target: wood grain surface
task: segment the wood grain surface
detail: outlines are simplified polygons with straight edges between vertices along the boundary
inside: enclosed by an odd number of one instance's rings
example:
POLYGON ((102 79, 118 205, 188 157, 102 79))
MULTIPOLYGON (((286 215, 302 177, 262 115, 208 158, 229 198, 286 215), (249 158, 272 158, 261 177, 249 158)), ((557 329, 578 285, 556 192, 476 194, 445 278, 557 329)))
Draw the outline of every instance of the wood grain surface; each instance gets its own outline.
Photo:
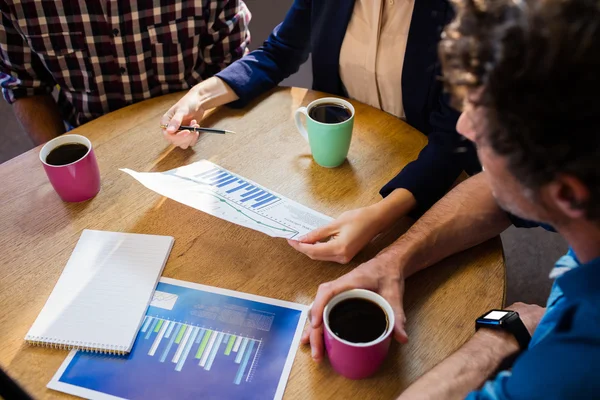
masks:
MULTIPOLYGON (((167 145, 159 128, 159 120, 163 113, 184 94, 178 93, 142 102, 112 113, 77 128, 72 132, 87 136, 93 143, 101 170, 102 190, 93 200, 76 204, 63 203, 49 184, 39 160, 40 146, 0 166, 0 365, 37 398, 69 397, 45 387, 66 356, 66 351, 29 347, 23 340, 59 277, 83 229, 93 229, 174 236, 175 243, 163 276, 306 304, 310 304, 320 283, 335 279, 370 258, 407 228, 408 221, 401 221, 389 234, 381 236, 348 265, 312 261, 292 249, 286 242, 221 220, 154 193, 118 169, 129 168, 138 171, 164 171, 202 159, 207 159, 316 210, 334 217, 346 210, 374 203, 379 199, 378 190, 404 166, 415 158, 426 143, 426 137, 395 117, 355 101, 356 115, 353 140, 347 162, 335 169, 322 168, 313 162, 308 145, 296 130, 293 120, 294 110, 326 94, 295 88, 278 88, 259 98, 243 110, 221 108, 209 113, 202 125, 234 130, 236 135, 203 134, 194 149, 184 150, 167 145)), ((297 354, 285 394, 285 399, 359 399, 392 398, 413 381, 464 343, 474 332, 474 319, 490 308, 503 306, 505 271, 500 239, 496 238, 470 250, 454 256, 408 279, 405 300, 409 344, 401 346, 394 342, 384 367, 374 377, 361 381, 350 381, 336 375, 326 361, 319 365, 313 363, 308 347, 301 347, 297 354)))

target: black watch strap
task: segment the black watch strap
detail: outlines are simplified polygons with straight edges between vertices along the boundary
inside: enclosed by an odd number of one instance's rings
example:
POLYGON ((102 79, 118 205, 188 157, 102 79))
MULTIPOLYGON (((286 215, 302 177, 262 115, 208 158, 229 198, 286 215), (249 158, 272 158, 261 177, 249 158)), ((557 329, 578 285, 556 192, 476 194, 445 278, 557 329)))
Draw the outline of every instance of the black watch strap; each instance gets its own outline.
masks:
POLYGON ((521 351, 526 350, 528 347, 531 340, 531 335, 522 321, 518 313, 514 311, 514 316, 505 321, 503 325, 507 331, 513 334, 519 344, 521 351))
POLYGON ((518 342, 521 351, 522 351, 527 349, 531 340, 531 336, 528 331, 517 312, 508 310, 502 310, 509 313, 496 324, 491 324, 485 323, 485 315, 489 314, 489 312, 485 314, 476 321, 476 331, 481 327, 507 331, 512 334, 518 342))

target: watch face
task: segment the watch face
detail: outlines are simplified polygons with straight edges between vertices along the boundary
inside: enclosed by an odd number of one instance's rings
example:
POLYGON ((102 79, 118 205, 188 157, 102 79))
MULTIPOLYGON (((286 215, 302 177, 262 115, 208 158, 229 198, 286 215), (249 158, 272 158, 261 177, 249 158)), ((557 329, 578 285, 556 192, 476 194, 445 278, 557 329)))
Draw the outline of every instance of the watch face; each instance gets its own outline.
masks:
POLYGON ((492 311, 483 317, 484 319, 493 320, 499 321, 500 320, 509 313, 506 311, 492 311))

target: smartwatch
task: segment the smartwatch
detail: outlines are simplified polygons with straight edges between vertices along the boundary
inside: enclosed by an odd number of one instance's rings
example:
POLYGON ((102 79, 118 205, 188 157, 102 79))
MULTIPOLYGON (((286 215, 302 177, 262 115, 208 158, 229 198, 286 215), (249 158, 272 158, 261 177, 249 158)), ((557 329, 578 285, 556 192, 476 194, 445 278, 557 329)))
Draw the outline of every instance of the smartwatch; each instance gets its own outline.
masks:
POLYGON ((531 336, 528 331, 517 312, 508 310, 499 310, 493 309, 484 314, 476 320, 476 331, 482 328, 487 328, 505 331, 509 332, 514 336, 518 343, 521 351, 526 350, 531 339, 531 336))

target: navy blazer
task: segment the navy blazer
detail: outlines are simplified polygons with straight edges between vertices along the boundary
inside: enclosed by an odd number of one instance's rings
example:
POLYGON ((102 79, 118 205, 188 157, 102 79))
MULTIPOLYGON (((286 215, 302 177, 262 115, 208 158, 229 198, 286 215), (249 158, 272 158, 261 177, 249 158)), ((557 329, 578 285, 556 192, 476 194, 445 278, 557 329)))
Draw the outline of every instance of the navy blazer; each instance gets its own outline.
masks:
MULTIPOLYGON (((437 45, 444 26, 453 16, 453 10, 447 0, 407 0, 415 1, 403 67, 402 86, 403 103, 407 122, 428 136, 429 141, 416 160, 409 164, 391 181, 382 188, 381 193, 384 197, 397 188, 406 188, 416 197, 418 207, 412 215, 417 216, 425 211, 446 193, 463 169, 472 174, 480 169, 474 148, 469 142, 462 139, 455 129, 459 113, 448 105, 449 97, 443 91, 437 54, 437 45)), ((284 21, 276 27, 261 47, 235 62, 216 75, 227 83, 239 96, 239 100, 230 105, 234 107, 241 107, 260 94, 278 85, 281 81, 297 71, 312 52, 313 89, 341 96, 347 96, 339 74, 339 59, 341 46, 354 8, 354 0, 295 0, 284 21)))

